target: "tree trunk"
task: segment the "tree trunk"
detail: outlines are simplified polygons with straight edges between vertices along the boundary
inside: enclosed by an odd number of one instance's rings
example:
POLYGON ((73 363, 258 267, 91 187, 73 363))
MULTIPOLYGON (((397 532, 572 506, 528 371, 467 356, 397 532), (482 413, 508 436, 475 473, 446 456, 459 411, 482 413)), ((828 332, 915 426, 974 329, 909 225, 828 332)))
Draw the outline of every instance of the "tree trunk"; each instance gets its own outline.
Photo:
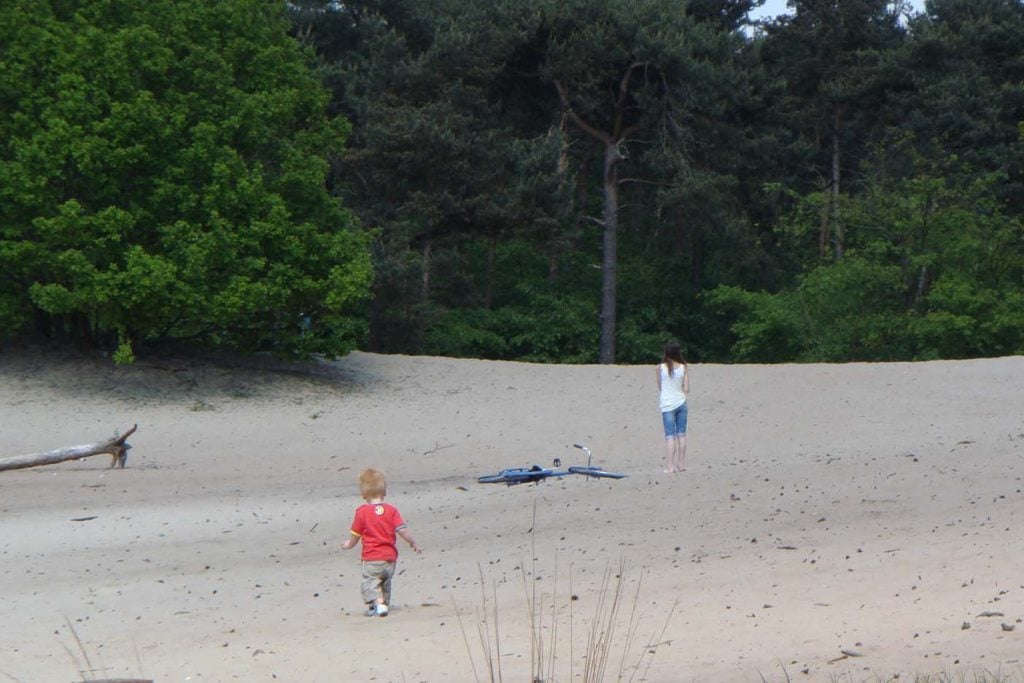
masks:
POLYGON ((422 254, 422 293, 423 301, 426 302, 430 299, 432 247, 431 239, 427 239, 424 244, 422 254))
POLYGON ((574 111, 565 85, 556 80, 554 84, 562 102, 564 115, 585 133, 602 144, 604 153, 603 176, 603 227, 602 297, 600 323, 599 362, 603 364, 615 363, 616 349, 615 331, 616 332, 617 239, 619 202, 617 164, 624 158, 620 147, 628 137, 633 127, 625 124, 625 118, 631 79, 635 70, 646 67, 646 62, 635 62, 625 69, 622 75, 614 105, 611 130, 605 131, 597 128, 583 119, 574 111))
POLYGON ((842 105, 837 105, 834 114, 834 122, 831 179, 831 193, 830 197, 831 207, 831 222, 835 241, 834 258, 837 262, 844 257, 844 237, 839 208, 841 171, 840 156, 841 149, 840 134, 842 123, 842 105))
POLYGON ((124 443, 128 437, 136 431, 138 425, 134 425, 123 435, 117 435, 105 441, 63 448, 46 452, 27 455, 9 457, 0 459, 0 471, 19 469, 51 464, 88 457, 93 455, 106 454, 112 456, 111 468, 116 466, 124 468, 130 444, 124 443))
POLYGON ((692 229, 688 231, 690 246, 689 252, 691 256, 690 269, 690 285, 693 291, 700 291, 703 278, 705 238, 703 229, 692 229))
POLYGON ((605 145, 603 183, 604 190, 602 288, 601 323, 599 358, 600 364, 611 364, 615 363, 616 349, 617 267, 618 192, 617 165, 620 158, 615 140, 608 140, 605 145))
POLYGON ((495 274, 495 269, 496 251, 498 240, 497 236, 492 236, 489 241, 487 254, 486 277, 486 287, 484 301, 484 309, 491 310, 493 306, 493 297, 495 274))
POLYGON ((560 146, 559 155, 556 167, 556 172, 559 178, 564 180, 569 168, 569 138, 567 128, 567 115, 563 112, 561 117, 559 126, 560 146))
POLYGON ((830 216, 830 208, 831 196, 828 181, 821 177, 822 191, 822 199, 819 218, 819 234, 818 238, 819 246, 819 257, 824 258, 828 252, 830 216))

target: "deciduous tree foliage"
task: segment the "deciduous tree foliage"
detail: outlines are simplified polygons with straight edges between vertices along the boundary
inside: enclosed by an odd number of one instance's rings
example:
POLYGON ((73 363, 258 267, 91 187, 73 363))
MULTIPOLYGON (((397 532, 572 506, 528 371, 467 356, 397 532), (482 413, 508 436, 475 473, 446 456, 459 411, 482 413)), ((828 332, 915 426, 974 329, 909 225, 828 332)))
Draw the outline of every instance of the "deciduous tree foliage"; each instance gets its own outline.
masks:
POLYGON ((750 29, 744 17, 757 0, 661 0, 590 2, 571 0, 325 0, 200 2, 12 1, 0 29, 0 137, 0 323, 8 336, 31 332, 111 346, 168 339, 289 353, 342 352, 360 339, 373 255, 374 272, 366 346, 369 350, 566 362, 651 362, 667 336, 681 337, 692 360, 902 360, 1024 352, 1024 236, 1022 232, 1024 5, 1020 0, 928 0, 926 13, 912 17, 906 2, 793 0, 791 16, 750 29), (331 193, 371 228, 362 233, 331 193))
MULTIPOLYGON (((1020 181, 1024 159, 1018 127, 1024 115, 1019 68, 1024 62, 1024 5, 1017 0, 932 0, 925 15, 912 19, 907 39, 896 45, 873 50, 872 62, 879 65, 874 110, 862 110, 860 122, 871 122, 857 151, 863 162, 844 171, 848 186, 841 194, 788 188, 798 205, 775 224, 780 247, 794 255, 794 283, 772 291, 721 285, 706 296, 707 305, 734 320, 732 357, 738 360, 781 361, 908 360, 1014 354, 1024 351, 1024 227, 1022 223, 1020 181), (821 250, 812 248, 821 218, 834 210, 843 217, 845 264, 822 261, 821 250)), ((783 32, 770 38, 788 46, 783 32)))
MULTIPOLYGON (((747 291, 733 287, 720 287, 708 294, 710 304, 736 314, 734 357, 738 360, 765 362, 788 361, 912 360, 1020 354, 1024 347, 1024 220, 1007 211, 1006 202, 998 196, 1007 179, 1004 173, 982 174, 961 162, 949 161, 942 165, 923 165, 919 172, 908 178, 891 177, 880 166, 869 167, 867 191, 845 200, 842 209, 849 226, 848 252, 842 261, 821 260, 799 275, 795 286, 773 293, 747 291)), ((807 196, 786 227, 791 248, 806 250, 815 229, 815 218, 826 199, 817 194, 807 196)))
POLYGON ((136 345, 166 340, 292 355, 345 353, 356 345, 364 330, 362 311, 372 273, 367 240, 324 184, 329 154, 344 144, 346 122, 326 117, 328 98, 311 67, 312 59, 288 33, 290 26, 281 3, 259 0, 210 3, 203 0, 16 0, 6 3, 0 37, 0 267, 0 329, 10 337, 32 331, 48 337, 119 348, 119 360, 129 360, 136 345))

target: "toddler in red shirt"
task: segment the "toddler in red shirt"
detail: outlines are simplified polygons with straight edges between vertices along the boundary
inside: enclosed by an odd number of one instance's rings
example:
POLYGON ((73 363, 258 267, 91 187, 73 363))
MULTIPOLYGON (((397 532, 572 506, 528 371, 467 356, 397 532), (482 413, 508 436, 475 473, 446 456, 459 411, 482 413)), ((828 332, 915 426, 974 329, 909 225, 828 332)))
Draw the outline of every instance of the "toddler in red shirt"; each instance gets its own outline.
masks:
POLYGON ((386 494, 386 479, 380 471, 371 468, 363 471, 359 477, 360 492, 366 503, 357 508, 348 538, 342 544, 342 549, 351 549, 362 540, 362 578, 361 591, 363 599, 367 606, 367 616, 387 616, 391 599, 391 588, 398 555, 396 543, 396 534, 409 544, 417 554, 423 551, 409 532, 397 508, 383 501, 386 494))

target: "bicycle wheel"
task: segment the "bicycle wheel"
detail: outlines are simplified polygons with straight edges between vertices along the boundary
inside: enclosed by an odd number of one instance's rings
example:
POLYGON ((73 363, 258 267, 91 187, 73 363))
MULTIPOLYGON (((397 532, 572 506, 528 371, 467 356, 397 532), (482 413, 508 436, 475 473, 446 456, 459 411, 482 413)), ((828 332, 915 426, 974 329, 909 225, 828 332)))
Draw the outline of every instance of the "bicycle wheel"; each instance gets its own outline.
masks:
POLYGON ((598 478, 606 478, 619 479, 624 478, 628 475, 622 473, 606 471, 599 467, 581 466, 572 466, 567 469, 570 473, 583 475, 598 478))

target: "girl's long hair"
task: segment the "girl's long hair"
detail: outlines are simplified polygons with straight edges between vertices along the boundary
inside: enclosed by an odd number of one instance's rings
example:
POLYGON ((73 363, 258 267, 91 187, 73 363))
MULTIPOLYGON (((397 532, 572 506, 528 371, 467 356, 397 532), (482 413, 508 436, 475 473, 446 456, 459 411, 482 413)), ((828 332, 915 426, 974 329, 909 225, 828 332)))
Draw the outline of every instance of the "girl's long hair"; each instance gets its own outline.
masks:
POLYGON ((687 363, 682 353, 681 347, 678 342, 671 340, 665 346, 662 362, 665 364, 670 376, 674 374, 674 367, 673 363, 680 364, 686 367, 687 363))

